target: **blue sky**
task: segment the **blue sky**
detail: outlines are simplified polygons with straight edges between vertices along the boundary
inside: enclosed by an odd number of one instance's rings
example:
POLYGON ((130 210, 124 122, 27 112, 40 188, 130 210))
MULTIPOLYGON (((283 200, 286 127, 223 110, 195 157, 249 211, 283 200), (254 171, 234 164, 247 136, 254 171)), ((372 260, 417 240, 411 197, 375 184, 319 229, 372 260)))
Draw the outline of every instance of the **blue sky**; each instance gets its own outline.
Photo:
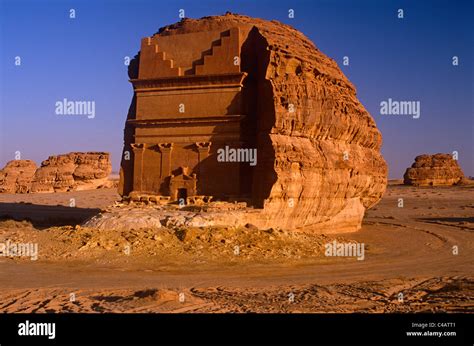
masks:
POLYGON ((322 52, 334 59, 357 88, 359 98, 374 118, 383 136, 384 143, 382 152, 389 165, 389 177, 398 179, 418 154, 458 151, 460 163, 466 175, 474 175, 473 30, 474 1, 378 1, 374 0, 250 1, 129 1, 84 0, 80 1, 21 1, 0 0, 0 166, 15 158, 15 152, 20 151, 22 159, 32 159, 39 163, 49 155, 77 151, 108 151, 112 153, 114 170, 118 170, 123 140, 123 127, 132 95, 132 88, 128 80, 124 57, 132 57, 138 52, 141 38, 152 35, 162 26, 179 21, 179 9, 184 9, 187 17, 198 18, 203 16, 223 14, 228 11, 271 20, 275 19, 293 26, 310 38, 322 52), (55 102, 65 99, 96 101, 96 115, 93 120, 83 116, 59 116, 55 114, 55 102), (421 101, 421 115, 418 120, 408 116, 380 116, 380 102, 388 100, 421 101), (459 66, 452 66, 452 56, 459 56, 459 66), (76 9, 76 19, 69 19, 70 8, 76 9), (295 10, 295 19, 288 18, 289 8, 295 10), (344 67, 341 60, 348 55, 350 64, 344 67), (397 18, 397 11, 404 9, 404 19, 397 18), (21 57, 21 66, 15 66, 15 56, 21 57))

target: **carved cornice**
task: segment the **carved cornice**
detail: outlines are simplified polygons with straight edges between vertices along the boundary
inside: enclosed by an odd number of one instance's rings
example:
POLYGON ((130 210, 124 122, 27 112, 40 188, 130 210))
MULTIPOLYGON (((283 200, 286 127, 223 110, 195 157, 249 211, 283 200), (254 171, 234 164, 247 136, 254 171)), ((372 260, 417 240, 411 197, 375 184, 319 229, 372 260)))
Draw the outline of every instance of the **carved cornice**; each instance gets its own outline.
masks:
POLYGON ((133 85, 135 91, 158 91, 183 90, 213 88, 224 88, 228 87, 232 88, 239 87, 243 87, 243 80, 248 74, 244 72, 237 73, 209 75, 194 75, 171 77, 167 77, 151 79, 131 79, 130 81, 133 85))
POLYGON ((139 127, 178 126, 185 126, 191 124, 213 124, 217 123, 238 122, 242 120, 246 115, 226 115, 224 116, 215 116, 189 117, 184 118, 178 117, 173 118, 155 119, 131 119, 127 120, 127 124, 135 127, 139 127))

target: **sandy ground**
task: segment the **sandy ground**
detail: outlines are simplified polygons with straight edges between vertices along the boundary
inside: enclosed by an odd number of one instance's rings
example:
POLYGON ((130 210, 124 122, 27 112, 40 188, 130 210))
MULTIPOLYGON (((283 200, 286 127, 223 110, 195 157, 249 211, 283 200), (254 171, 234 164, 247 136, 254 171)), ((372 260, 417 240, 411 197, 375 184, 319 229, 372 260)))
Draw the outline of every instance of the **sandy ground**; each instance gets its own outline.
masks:
POLYGON ((12 195, 0 194, 0 243, 38 243, 38 259, 34 261, 27 257, 0 256, 0 312, 352 312, 474 312, 474 185, 445 188, 419 188, 403 186, 392 181, 381 203, 366 213, 362 230, 354 233, 331 235, 296 233, 278 229, 258 230, 253 228, 149 229, 122 231, 89 229, 77 226, 119 198, 113 189, 50 194, 12 195), (325 244, 333 241, 349 243, 363 243, 365 247, 364 259, 325 256, 325 244), (403 198, 403 207, 399 207, 399 198, 403 198))

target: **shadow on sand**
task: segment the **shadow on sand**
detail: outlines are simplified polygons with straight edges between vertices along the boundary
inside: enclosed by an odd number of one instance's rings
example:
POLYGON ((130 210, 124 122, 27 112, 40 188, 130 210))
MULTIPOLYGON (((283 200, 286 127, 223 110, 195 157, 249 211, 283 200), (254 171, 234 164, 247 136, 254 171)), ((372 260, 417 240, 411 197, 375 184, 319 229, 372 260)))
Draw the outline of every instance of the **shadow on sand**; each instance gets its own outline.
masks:
POLYGON ((434 223, 442 222, 446 222, 451 223, 455 222, 462 223, 466 222, 467 223, 474 223, 474 217, 435 217, 433 218, 421 218, 418 220, 425 222, 436 222, 434 223))
POLYGON ((74 226, 82 223, 91 217, 100 213, 101 209, 95 208, 86 208, 70 207, 58 205, 57 206, 47 205, 40 205, 25 203, 0 203, 0 220, 5 220, 12 219, 16 221, 29 221, 36 228, 46 228, 56 226, 64 226, 69 225, 74 226))

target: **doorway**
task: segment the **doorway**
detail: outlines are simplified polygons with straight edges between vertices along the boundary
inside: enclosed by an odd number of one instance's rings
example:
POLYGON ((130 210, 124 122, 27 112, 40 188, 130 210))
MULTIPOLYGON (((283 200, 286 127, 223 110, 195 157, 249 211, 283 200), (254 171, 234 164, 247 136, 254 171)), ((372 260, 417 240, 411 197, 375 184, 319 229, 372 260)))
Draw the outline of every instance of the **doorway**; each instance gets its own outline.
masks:
POLYGON ((182 204, 184 200, 184 204, 187 204, 187 189, 185 188, 178 188, 177 193, 177 197, 178 203, 182 204))

